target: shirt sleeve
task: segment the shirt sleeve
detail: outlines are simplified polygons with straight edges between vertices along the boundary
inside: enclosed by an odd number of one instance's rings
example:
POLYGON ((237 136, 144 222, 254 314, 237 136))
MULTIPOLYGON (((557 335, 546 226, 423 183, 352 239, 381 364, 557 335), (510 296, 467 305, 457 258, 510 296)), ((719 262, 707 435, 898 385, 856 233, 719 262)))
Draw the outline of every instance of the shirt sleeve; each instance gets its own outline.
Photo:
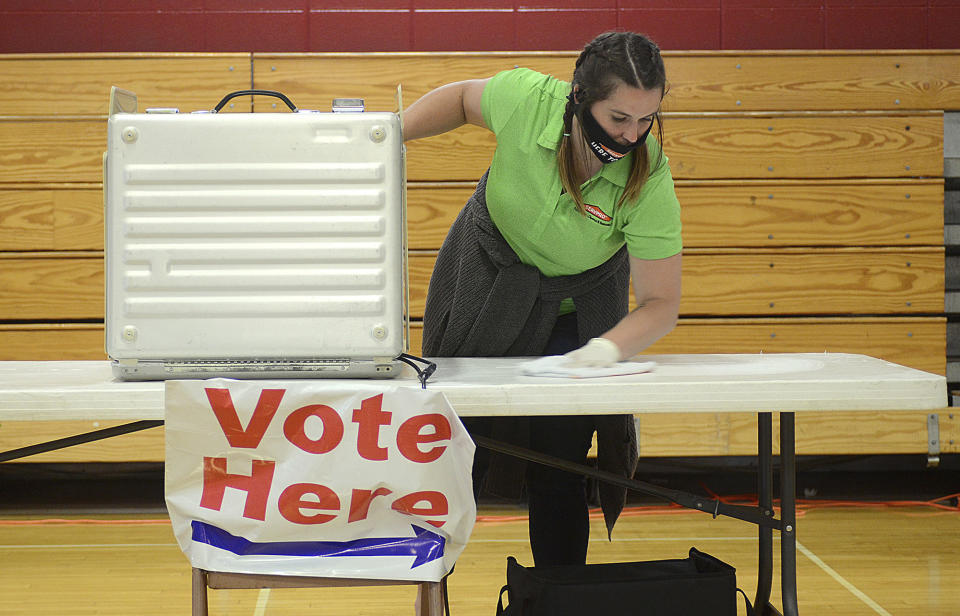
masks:
POLYGON ((642 259, 662 259, 678 254, 682 249, 681 220, 680 205, 675 192, 673 179, 665 156, 661 164, 648 179, 643 188, 637 202, 631 205, 625 204, 628 209, 623 232, 630 255, 642 259))
POLYGON ((517 110, 527 103, 533 89, 544 80, 545 76, 529 69, 519 68, 500 72, 492 77, 487 83, 481 96, 481 110, 486 124, 495 134, 500 132, 517 110))

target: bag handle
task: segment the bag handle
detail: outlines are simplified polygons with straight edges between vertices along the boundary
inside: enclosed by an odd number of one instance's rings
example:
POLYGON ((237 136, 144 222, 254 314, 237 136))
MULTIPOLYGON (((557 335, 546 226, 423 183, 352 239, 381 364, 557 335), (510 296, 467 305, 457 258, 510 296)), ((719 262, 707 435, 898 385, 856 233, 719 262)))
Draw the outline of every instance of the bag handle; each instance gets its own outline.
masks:
POLYGON ((755 612, 754 608, 746 594, 742 589, 738 588, 737 587, 736 592, 740 593, 743 597, 744 602, 747 616, 755 616, 755 612))
POLYGON ((504 585, 501 589, 498 598, 497 609, 496 616, 504 616, 503 597, 504 592, 509 591, 509 585, 504 585))
POLYGON ((254 89, 248 89, 246 90, 241 90, 230 93, 223 97, 219 103, 214 108, 211 113, 218 113, 225 105, 228 101, 239 96, 252 95, 257 95, 272 96, 280 99, 289 107, 292 112, 298 112, 297 108, 287 96, 279 92, 270 90, 254 89))

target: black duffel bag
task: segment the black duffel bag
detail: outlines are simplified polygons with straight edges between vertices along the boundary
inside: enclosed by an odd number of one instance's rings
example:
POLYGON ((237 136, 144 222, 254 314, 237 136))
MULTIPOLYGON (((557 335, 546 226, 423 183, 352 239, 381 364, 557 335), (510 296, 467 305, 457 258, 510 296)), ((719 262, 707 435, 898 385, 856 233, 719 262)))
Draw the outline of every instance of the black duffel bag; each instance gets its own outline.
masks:
MULTIPOLYGON (((690 548, 689 557, 684 559, 580 565, 549 566, 525 568, 510 556, 507 562, 507 585, 501 589, 497 612, 498 616, 580 616, 587 614, 646 616, 706 615, 715 616, 737 616, 737 588, 734 568, 709 554, 690 548), (507 592, 508 606, 503 606, 503 592, 507 592)), ((748 613, 753 613, 748 601, 748 613)))

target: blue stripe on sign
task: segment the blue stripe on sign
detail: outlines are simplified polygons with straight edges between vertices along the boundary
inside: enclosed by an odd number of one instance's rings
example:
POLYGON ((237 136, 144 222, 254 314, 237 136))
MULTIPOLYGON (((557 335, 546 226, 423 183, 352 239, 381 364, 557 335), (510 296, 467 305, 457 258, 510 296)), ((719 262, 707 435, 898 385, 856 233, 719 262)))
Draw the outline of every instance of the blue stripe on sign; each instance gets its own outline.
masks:
POLYGON ((191 522, 193 540, 203 543, 243 556, 259 555, 332 557, 341 556, 415 556, 413 568, 442 557, 445 543, 444 537, 427 529, 412 525, 415 535, 411 537, 368 538, 341 542, 330 541, 278 542, 253 542, 207 523, 195 520, 191 522))

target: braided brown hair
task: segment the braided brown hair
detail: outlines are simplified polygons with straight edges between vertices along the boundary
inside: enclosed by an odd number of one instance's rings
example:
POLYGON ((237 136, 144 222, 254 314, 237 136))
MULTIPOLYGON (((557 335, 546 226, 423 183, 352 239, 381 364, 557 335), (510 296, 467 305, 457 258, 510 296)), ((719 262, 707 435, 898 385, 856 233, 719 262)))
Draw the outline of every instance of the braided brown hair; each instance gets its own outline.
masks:
MULTIPOLYGON (((667 88, 664 64, 658 46, 646 36, 632 32, 607 32, 598 36, 586 45, 576 61, 571 85, 577 88, 577 102, 570 93, 563 117, 563 135, 557 155, 560 178, 565 191, 569 193, 581 214, 586 212, 580 187, 575 178, 575 150, 572 141, 572 120, 575 114, 582 127, 582 114, 596 102, 607 99, 621 83, 646 90, 660 89, 663 94, 667 88)), ((627 186, 617 205, 637 200, 650 171, 650 164, 647 148, 641 147, 634 151, 627 186)), ((661 115, 659 109, 654 117, 657 127, 658 142, 662 143, 663 132, 661 115)), ((660 166, 663 157, 661 150, 654 169, 660 166)))

